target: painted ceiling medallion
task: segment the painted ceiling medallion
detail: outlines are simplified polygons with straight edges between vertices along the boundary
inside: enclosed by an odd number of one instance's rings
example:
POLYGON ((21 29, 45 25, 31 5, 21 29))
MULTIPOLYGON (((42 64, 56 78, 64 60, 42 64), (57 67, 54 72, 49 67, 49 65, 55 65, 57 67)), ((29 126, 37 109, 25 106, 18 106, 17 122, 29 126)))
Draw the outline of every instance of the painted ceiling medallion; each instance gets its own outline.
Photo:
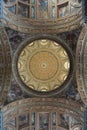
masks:
POLYGON ((69 73, 70 65, 70 63, 68 55, 63 47, 57 43, 53 41, 47 39, 43 39, 41 40, 37 40, 29 44, 24 48, 20 54, 18 61, 18 71, 21 78, 24 83, 29 87, 37 91, 44 91, 48 92, 57 88, 63 84, 67 77, 69 73))

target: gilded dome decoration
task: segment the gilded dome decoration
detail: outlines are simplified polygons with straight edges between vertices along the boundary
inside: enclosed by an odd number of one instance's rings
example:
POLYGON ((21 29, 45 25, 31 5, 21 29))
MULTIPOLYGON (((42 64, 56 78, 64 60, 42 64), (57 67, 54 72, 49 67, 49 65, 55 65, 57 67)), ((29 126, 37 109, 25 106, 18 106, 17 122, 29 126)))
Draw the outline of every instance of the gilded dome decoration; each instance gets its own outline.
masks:
POLYGON ((28 86, 37 91, 49 91, 53 90, 61 85, 65 80, 66 79, 69 72, 70 67, 70 63, 68 55, 62 46, 53 41, 46 39, 40 39, 42 40, 37 40, 31 43, 24 48, 21 53, 18 60, 18 71, 21 78, 24 83, 28 86))
POLYGON ((28 89, 36 91, 34 92, 45 93, 43 94, 47 93, 54 92, 52 91, 58 92, 57 89, 62 89, 63 85, 67 86, 66 84, 67 80, 69 80, 71 73, 72 70, 73 72, 73 67, 71 71, 71 63, 72 61, 73 63, 73 59, 71 60, 65 47, 65 45, 63 46, 58 40, 58 42, 51 38, 52 39, 47 38, 47 35, 46 37, 42 36, 42 38, 37 38, 26 42, 26 45, 24 45, 20 46, 16 53, 14 57, 13 63, 13 67, 14 75, 18 82, 22 82, 20 83, 18 83, 22 86, 24 85, 23 89, 24 88, 26 88, 28 89), (15 68, 16 69, 18 70, 16 74, 15 72, 15 68), (18 60, 16 57, 18 54, 18 60))

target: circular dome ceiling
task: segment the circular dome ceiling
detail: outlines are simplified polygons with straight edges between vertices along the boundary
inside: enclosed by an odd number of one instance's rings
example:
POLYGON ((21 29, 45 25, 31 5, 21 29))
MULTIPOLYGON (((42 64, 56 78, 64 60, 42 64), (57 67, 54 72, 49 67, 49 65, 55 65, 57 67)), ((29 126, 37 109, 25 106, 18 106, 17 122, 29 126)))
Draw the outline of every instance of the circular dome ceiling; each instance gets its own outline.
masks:
POLYGON ((16 76, 15 76, 18 82, 21 82, 21 86, 25 86, 25 88, 32 90, 36 92, 43 93, 49 93, 53 91, 56 91, 57 89, 61 89, 64 85, 66 85, 67 80, 71 79, 70 78, 71 68, 71 62, 70 57, 66 48, 61 45, 56 41, 52 40, 54 39, 44 38, 39 38, 41 39, 30 40, 32 41, 27 41, 26 45, 23 45, 20 50, 19 48, 17 51, 18 51, 18 59, 17 57, 13 58, 15 59, 13 65, 15 65, 15 61, 16 63, 16 68, 17 72, 16 74, 15 71, 14 66, 13 69, 16 76), (20 78, 17 78, 18 77, 20 78))
POLYGON ((31 43, 24 48, 21 53, 18 60, 18 71, 21 78, 24 83, 29 87, 30 87, 35 90, 40 91, 48 91, 53 90, 58 87, 64 82, 68 75, 70 67, 70 61, 68 55, 63 47, 56 43, 56 42, 46 39, 39 39, 41 40, 37 40, 31 43))

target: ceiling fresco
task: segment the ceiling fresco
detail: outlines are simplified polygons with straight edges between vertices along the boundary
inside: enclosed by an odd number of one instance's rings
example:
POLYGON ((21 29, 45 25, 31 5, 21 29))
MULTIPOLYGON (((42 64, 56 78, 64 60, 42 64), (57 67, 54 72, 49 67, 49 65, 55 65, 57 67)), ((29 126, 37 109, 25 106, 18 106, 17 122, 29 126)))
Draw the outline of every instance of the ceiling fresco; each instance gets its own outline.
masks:
MULTIPOLYGON (((20 44, 20 42, 22 42, 29 37, 31 37, 31 35, 26 34, 18 32, 8 28, 6 28, 7 35, 8 35, 11 47, 12 53, 11 53, 12 55, 12 59, 17 49, 20 44)), ((8 97, 6 103, 7 105, 7 102, 11 102, 16 100, 19 99, 27 97, 32 97, 32 96, 31 92, 30 94, 28 94, 20 88, 20 86, 15 79, 12 73, 11 87, 10 92, 9 90, 8 97)), ((67 98, 71 98, 71 99, 79 101, 81 104, 80 94, 79 96, 77 85, 75 76, 74 76, 71 82, 67 88, 68 89, 66 89, 62 92, 61 93, 56 95, 55 97, 59 97, 63 98, 61 97, 67 98)), ((74 58, 75 58, 76 48, 77 42, 81 29, 77 29, 79 30, 76 30, 70 33, 66 32, 68 33, 63 33, 57 36, 58 37, 64 40, 71 49, 73 53, 74 58)))
POLYGON ((87 86, 86 88, 87 80, 87 45, 87 38, 86 40, 87 32, 87 28, 84 22, 82 14, 82 0, 3 0, 3 17, 0 21, 0 77, 0 111, 3 115, 3 124, 4 130, 83 130, 85 123, 84 114, 86 110, 87 100, 87 86))

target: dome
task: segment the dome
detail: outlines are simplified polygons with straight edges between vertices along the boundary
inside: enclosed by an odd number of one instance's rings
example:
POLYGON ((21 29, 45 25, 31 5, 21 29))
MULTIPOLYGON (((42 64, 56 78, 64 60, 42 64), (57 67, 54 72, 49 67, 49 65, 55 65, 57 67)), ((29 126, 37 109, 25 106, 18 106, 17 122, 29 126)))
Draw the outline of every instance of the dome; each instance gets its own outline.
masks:
POLYGON ((47 33, 55 33, 57 34, 61 32, 64 32, 76 29, 77 28, 81 25, 83 21, 82 20, 82 4, 81 0, 51 0, 53 1, 47 0, 4 0, 4 19, 2 19, 2 22, 7 26, 8 26, 13 29, 18 31, 32 34, 47 33))
POLYGON ((53 38, 49 35, 47 36, 37 36, 34 38, 26 41, 20 46, 15 54, 13 62, 13 73, 17 81, 23 89, 25 89, 27 93, 30 92, 31 92, 36 95, 43 96, 50 96, 61 91, 66 87, 67 87, 67 83, 71 78, 71 76, 70 76, 73 72, 72 63, 73 65, 73 58, 65 43, 62 42, 56 38, 55 36, 56 40, 55 42, 54 37, 53 38), (17 74, 16 72, 17 70, 17 74), (17 57, 19 58, 16 58, 17 57))

